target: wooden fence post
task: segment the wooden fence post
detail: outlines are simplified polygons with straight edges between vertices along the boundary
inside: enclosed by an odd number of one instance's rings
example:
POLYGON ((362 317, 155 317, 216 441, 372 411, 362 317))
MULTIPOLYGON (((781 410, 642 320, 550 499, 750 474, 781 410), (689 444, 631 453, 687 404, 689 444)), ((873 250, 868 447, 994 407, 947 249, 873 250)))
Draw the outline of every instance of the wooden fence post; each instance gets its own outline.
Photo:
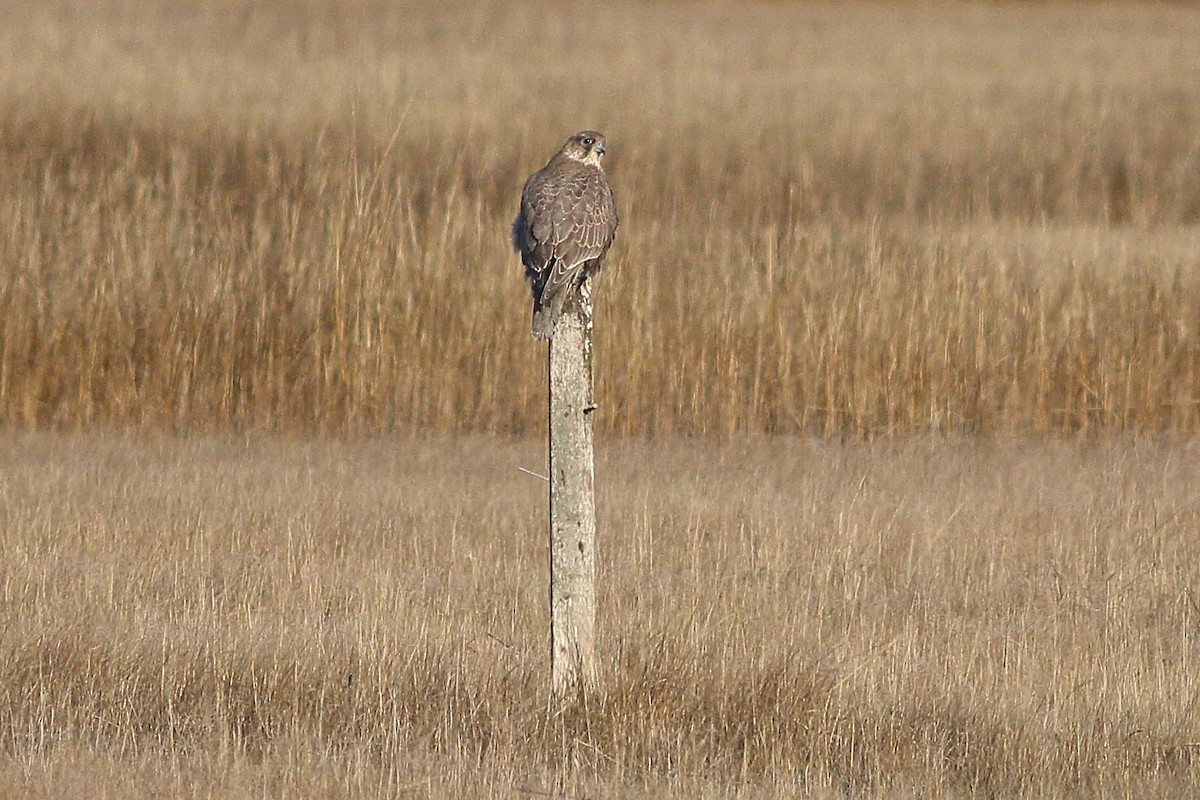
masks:
POLYGON ((592 318, 591 280, 585 280, 577 294, 568 301, 550 339, 549 354, 550 606, 552 699, 557 707, 597 685, 594 636, 596 608, 594 466, 592 429, 593 393, 591 338, 592 318))

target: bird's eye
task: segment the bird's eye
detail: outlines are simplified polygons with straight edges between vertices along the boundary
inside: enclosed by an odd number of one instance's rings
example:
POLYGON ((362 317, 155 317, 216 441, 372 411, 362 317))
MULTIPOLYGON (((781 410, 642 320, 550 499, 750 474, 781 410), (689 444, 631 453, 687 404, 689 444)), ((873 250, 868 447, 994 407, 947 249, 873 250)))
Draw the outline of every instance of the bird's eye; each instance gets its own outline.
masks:
POLYGON ((590 137, 585 137, 583 140, 583 144, 588 147, 592 146, 594 143, 594 139, 590 137))

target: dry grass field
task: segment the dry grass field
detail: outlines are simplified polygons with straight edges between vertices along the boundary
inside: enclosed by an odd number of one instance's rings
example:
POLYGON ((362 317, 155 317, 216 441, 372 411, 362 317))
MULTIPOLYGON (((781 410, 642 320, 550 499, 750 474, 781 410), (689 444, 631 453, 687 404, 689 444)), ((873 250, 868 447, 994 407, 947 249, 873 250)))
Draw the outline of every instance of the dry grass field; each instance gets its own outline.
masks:
POLYGON ((496 438, 392 439, 346 443, 220 438, 191 440, 35 434, 2 439, 0 715, 0 795, 30 797, 590 797, 1186 797, 1200 782, 1200 585, 1200 446, 1175 440, 1056 443, 995 439, 825 444, 787 439, 615 444, 600 452, 602 694, 571 718, 547 718, 544 488, 516 468, 539 463, 541 446, 496 438))
POLYGON ((1200 792, 1200 164, 1200 11, 1179 3, 448 2, 360 0, 0 0, 0 796, 129 798, 1184 797, 1200 792), (623 228, 597 287, 596 354, 603 692, 566 718, 546 715, 545 485, 516 470, 543 464, 544 350, 528 338, 528 295, 506 237, 522 181, 576 128, 604 129, 623 228))
POLYGON ((146 3, 3 0, 0 61, 0 418, 9 427, 267 428, 293 432, 459 431, 521 433, 542 431, 542 353, 527 340, 526 291, 506 237, 522 182, 573 130, 590 125, 607 131, 623 227, 598 296, 598 391, 610 401, 600 427, 619 434, 770 432, 863 436, 919 431, 1200 431, 1200 14, 1185 6, 721 3, 597 3, 584 14, 572 3, 429 3, 167 0, 146 3))

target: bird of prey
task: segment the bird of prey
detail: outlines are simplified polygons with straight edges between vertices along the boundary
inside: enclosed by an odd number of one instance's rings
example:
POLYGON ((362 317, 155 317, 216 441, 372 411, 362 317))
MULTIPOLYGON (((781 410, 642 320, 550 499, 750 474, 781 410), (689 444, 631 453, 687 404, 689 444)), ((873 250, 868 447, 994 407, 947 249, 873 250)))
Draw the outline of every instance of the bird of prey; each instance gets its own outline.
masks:
POLYGON ((566 302, 584 282, 599 270, 603 259, 614 239, 618 221, 613 195, 600 163, 606 151, 605 137, 597 131, 581 131, 569 137, 557 154, 540 170, 529 177, 522 193, 520 210, 512 226, 513 247, 520 254, 533 294, 532 334, 535 339, 549 339, 566 302))

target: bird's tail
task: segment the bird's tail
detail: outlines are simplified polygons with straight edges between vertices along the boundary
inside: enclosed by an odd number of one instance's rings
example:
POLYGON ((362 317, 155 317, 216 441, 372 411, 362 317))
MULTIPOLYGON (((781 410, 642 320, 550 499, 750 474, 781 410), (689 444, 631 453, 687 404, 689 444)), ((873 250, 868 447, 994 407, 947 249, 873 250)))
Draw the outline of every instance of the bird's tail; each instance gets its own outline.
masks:
POLYGON ((569 299, 577 294, 571 283, 550 287, 543 287, 543 291, 534 300, 533 310, 532 333, 533 337, 538 340, 548 340, 553 336, 556 325, 563 313, 569 299), (551 287, 551 292, 544 291, 551 287))
POLYGON ((553 334, 557 316, 552 305, 541 306, 535 302, 532 324, 532 337, 537 340, 549 340, 553 334))

